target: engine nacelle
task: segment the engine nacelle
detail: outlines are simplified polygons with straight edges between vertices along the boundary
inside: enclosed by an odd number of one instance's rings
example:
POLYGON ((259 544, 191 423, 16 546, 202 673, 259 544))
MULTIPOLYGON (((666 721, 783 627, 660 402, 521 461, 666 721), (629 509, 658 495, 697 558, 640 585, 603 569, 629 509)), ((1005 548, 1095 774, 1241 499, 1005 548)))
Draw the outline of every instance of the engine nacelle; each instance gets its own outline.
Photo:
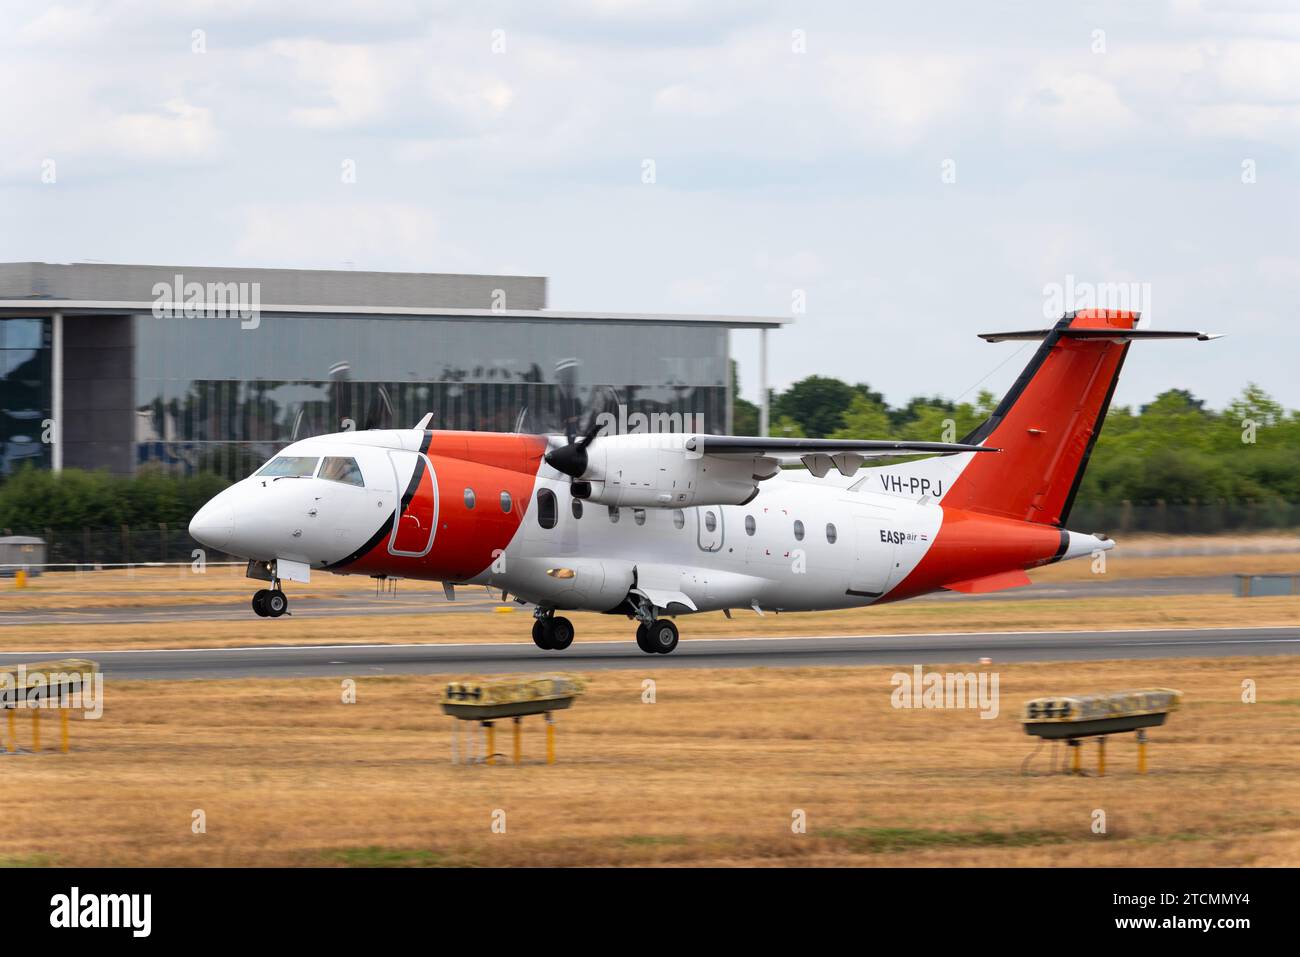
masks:
POLYGON ((634 434, 597 438, 588 449, 588 466, 584 473, 574 479, 572 490, 574 497, 609 506, 668 508, 710 505, 740 505, 749 502, 758 493, 758 483, 775 475, 780 467, 777 460, 761 455, 731 457, 698 453, 685 447, 690 434, 670 433, 666 434, 634 434))

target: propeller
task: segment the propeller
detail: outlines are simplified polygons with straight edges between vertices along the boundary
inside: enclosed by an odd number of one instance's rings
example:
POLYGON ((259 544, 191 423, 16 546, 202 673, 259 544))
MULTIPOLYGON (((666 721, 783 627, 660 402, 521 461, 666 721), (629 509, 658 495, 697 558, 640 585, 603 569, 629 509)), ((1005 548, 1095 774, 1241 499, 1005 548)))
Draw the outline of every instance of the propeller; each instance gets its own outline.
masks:
POLYGON ((586 472, 589 462, 588 449, 602 428, 601 412, 608 411, 610 401, 617 402, 617 393, 609 386, 593 387, 592 400, 587 411, 585 428, 582 423, 582 409, 577 392, 577 374, 580 363, 578 359, 565 359, 556 364, 556 378, 560 394, 560 407, 564 422, 565 445, 552 448, 545 455, 546 462, 558 471, 573 478, 578 478, 586 472))

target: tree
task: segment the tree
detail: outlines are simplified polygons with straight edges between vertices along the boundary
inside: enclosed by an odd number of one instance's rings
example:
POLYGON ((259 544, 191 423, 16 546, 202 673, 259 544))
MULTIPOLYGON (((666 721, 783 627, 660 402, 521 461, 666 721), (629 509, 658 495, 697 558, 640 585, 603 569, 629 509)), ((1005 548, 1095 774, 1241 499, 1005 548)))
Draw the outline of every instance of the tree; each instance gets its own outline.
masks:
POLYGON ((778 418, 787 418, 798 424, 805 436, 817 438, 825 437, 843 427, 845 414, 857 392, 854 388, 835 378, 813 375, 795 383, 785 392, 778 396, 772 406, 773 415, 778 418))
POLYGON ((769 430, 770 435, 776 437, 801 438, 806 436, 800 424, 787 416, 781 416, 771 423, 769 430))
POLYGON ((893 433, 887 407, 878 401, 873 401, 860 391, 853 399, 843 418, 843 426, 831 434, 829 438, 840 439, 884 439, 892 437, 893 433))
POLYGON ((743 436, 755 436, 759 434, 759 427, 760 409, 757 405, 741 397, 737 362, 733 358, 730 362, 732 405, 732 434, 743 436))

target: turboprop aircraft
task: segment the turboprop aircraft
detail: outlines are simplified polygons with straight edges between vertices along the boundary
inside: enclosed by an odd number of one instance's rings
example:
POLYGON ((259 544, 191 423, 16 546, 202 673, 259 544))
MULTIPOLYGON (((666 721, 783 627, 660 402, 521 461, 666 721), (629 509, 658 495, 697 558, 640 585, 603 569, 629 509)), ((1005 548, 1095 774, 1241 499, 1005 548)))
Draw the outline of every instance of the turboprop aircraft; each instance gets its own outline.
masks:
POLYGON ((201 544, 248 559, 248 577, 270 583, 252 597, 254 613, 275 619, 288 611, 284 582, 308 582, 313 571, 441 581, 450 600, 460 584, 486 585, 534 611, 533 640, 543 650, 564 650, 574 641, 574 626, 557 612, 586 609, 636 620, 636 642, 647 653, 670 653, 678 645, 677 617, 708 611, 788 612, 848 608, 897 601, 943 589, 977 594, 1028 584, 1027 569, 1112 548, 1106 536, 1069 531, 1065 524, 1131 342, 1145 339, 1217 338, 1205 333, 1138 328, 1136 312, 1094 309, 1067 314, 1050 329, 982 335, 986 341, 1042 340, 1033 358, 987 421, 958 443, 747 437, 692 433, 600 435, 600 416, 569 415, 564 435, 429 430, 430 415, 414 428, 361 430, 316 436, 292 443, 252 475, 214 496, 193 518, 189 531, 201 544), (864 468, 864 462, 882 456, 896 461, 864 468))

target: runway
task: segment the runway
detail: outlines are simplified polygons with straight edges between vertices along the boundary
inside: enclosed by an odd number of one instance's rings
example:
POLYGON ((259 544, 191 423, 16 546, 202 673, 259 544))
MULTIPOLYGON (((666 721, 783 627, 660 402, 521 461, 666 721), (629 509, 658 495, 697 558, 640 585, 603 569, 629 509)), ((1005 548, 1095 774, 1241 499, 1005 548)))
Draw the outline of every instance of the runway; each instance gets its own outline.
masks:
POLYGON ((98 661, 107 677, 127 679, 203 679, 269 677, 308 677, 414 674, 458 674, 632 669, 641 672, 680 668, 730 668, 938 664, 975 664, 988 657, 993 665, 1016 662, 1179 657, 1212 657, 1295 654, 1300 650, 1300 628, 1271 628, 932 634, 706 639, 683 640, 675 652, 665 656, 643 654, 632 641, 578 641, 566 652, 544 652, 527 642, 478 644, 261 646, 224 649, 184 649, 83 652, 78 650, 0 653, 0 665, 65 657, 88 657, 98 661))
MULTIPOLYGON (((74 609, 0 610, 0 626, 115 624, 146 624, 192 622, 249 621, 254 619, 246 597, 232 595, 229 602, 215 603, 182 602, 131 606, 96 605, 95 599, 121 597, 111 592, 68 592, 68 598, 76 603, 74 609)), ((1233 575, 1112 580, 1099 579, 1077 582, 1043 583, 982 595, 967 595, 943 591, 911 600, 913 604, 928 602, 1137 597, 1201 594, 1233 594, 1237 582, 1233 575)), ((481 589, 464 588, 453 603, 446 600, 441 591, 425 587, 377 597, 366 587, 347 594, 297 598, 289 588, 290 607, 292 614, 320 618, 362 616, 399 616, 470 612, 489 613, 501 603, 485 595, 481 589)))

